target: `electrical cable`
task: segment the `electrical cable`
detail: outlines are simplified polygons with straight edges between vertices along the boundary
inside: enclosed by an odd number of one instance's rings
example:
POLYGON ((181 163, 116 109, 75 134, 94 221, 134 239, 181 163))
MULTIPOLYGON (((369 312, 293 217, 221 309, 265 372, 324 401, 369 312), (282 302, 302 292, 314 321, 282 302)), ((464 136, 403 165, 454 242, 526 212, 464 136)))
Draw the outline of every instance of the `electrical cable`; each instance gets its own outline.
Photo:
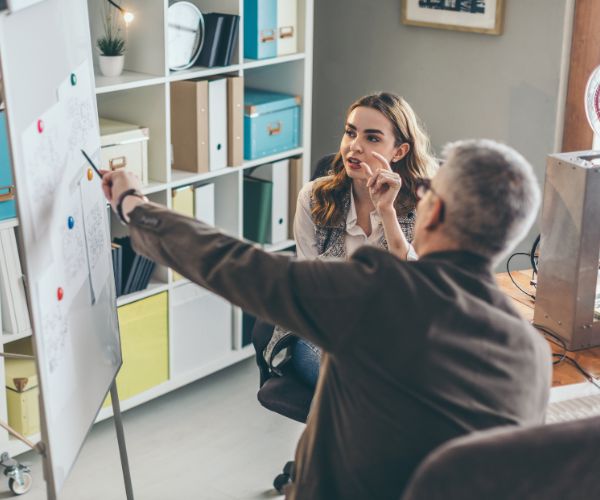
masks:
POLYGON ((523 256, 530 257, 530 254, 522 252, 519 252, 512 254, 507 261, 506 266, 507 273, 512 282, 515 286, 518 289, 523 293, 528 296, 534 300, 535 300, 535 295, 532 294, 520 287, 513 277, 510 270, 510 263, 512 259, 516 256, 523 256))

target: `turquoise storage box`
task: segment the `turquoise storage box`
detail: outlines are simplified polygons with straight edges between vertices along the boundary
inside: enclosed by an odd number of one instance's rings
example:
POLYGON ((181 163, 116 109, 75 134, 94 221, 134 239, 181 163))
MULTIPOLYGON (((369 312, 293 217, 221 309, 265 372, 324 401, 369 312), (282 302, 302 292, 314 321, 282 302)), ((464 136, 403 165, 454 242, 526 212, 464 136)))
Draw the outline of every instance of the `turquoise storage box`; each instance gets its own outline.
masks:
POLYGON ((277 0, 244 0, 244 57, 252 59, 261 59, 275 57, 277 56, 277 0))
POLYGON ((244 159, 251 160, 293 149, 299 147, 300 115, 300 97, 292 95, 257 89, 246 88, 244 100, 244 159))
POLYGON ((0 110, 0 220, 2 220, 16 217, 15 199, 14 198, 15 189, 12 176, 8 137, 5 112, 0 110))

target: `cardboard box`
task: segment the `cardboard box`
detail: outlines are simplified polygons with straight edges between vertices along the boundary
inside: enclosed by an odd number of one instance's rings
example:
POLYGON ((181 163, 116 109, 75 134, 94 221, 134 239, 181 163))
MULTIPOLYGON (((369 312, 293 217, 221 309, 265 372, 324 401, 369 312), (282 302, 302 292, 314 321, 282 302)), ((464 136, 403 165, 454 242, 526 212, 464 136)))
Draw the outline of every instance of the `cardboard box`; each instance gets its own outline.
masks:
POLYGON ((149 129, 135 124, 100 118, 101 144, 101 168, 109 170, 125 169, 134 173, 141 179, 143 185, 148 185, 148 151, 149 129))
POLYGON ((29 436, 40 432, 39 392, 38 383, 38 379, 34 360, 22 359, 7 359, 5 361, 7 410, 9 425, 18 432, 26 436, 29 436))

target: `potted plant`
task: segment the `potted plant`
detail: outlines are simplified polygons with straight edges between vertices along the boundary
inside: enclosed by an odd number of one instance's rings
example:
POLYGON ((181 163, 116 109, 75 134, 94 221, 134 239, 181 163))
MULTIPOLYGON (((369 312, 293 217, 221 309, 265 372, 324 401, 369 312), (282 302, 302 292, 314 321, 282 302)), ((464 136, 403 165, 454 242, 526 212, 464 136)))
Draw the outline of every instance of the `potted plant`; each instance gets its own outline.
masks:
POLYGON ((111 77, 119 76, 123 70, 124 62, 125 40, 121 33, 121 29, 115 21, 109 12, 105 19, 105 34, 97 40, 97 46, 100 51, 99 60, 99 67, 101 72, 104 76, 111 77))

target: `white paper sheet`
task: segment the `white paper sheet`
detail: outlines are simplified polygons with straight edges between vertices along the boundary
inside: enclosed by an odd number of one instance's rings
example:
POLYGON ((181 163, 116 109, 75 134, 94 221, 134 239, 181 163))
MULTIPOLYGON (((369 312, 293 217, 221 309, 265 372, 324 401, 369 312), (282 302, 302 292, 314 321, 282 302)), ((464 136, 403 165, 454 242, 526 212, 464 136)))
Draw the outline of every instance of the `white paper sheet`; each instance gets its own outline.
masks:
POLYGON ((79 186, 76 184, 73 188, 66 191, 61 204, 60 214, 54 223, 55 229, 52 234, 53 248, 53 255, 58 264, 63 271, 64 282, 62 286, 65 292, 63 308, 68 312, 72 299, 76 296, 89 274, 84 228, 82 203, 79 186))
POLYGON ((68 317, 62 300, 58 300, 57 289, 63 285, 61 280, 62 270, 60 265, 52 263, 39 280, 37 285, 38 301, 40 309, 40 322, 36 334, 41 335, 44 349, 41 361, 46 374, 47 387, 44 389, 50 392, 50 398, 46 393, 45 402, 50 408, 50 412, 53 417, 57 417, 75 390, 76 381, 71 333, 68 327, 68 317))
POLYGON ((55 213, 57 196, 63 177, 65 168, 66 141, 63 109, 59 104, 55 104, 36 120, 23 132, 22 141, 25 176, 27 187, 18 191, 27 193, 35 233, 37 238, 50 227, 55 213))
POLYGON ((81 181, 80 187, 84 221, 84 228, 92 291, 92 305, 97 300, 112 269, 112 265, 109 260, 111 256, 110 241, 106 216, 106 204, 101 187, 101 181, 95 173, 90 181, 85 175, 81 181))
POLYGON ((100 148, 99 126, 95 104, 95 95, 90 76, 90 68, 86 60, 63 81, 58 90, 58 100, 64 108, 67 155, 67 171, 72 174, 86 162, 80 150, 85 150, 89 155, 100 148))

